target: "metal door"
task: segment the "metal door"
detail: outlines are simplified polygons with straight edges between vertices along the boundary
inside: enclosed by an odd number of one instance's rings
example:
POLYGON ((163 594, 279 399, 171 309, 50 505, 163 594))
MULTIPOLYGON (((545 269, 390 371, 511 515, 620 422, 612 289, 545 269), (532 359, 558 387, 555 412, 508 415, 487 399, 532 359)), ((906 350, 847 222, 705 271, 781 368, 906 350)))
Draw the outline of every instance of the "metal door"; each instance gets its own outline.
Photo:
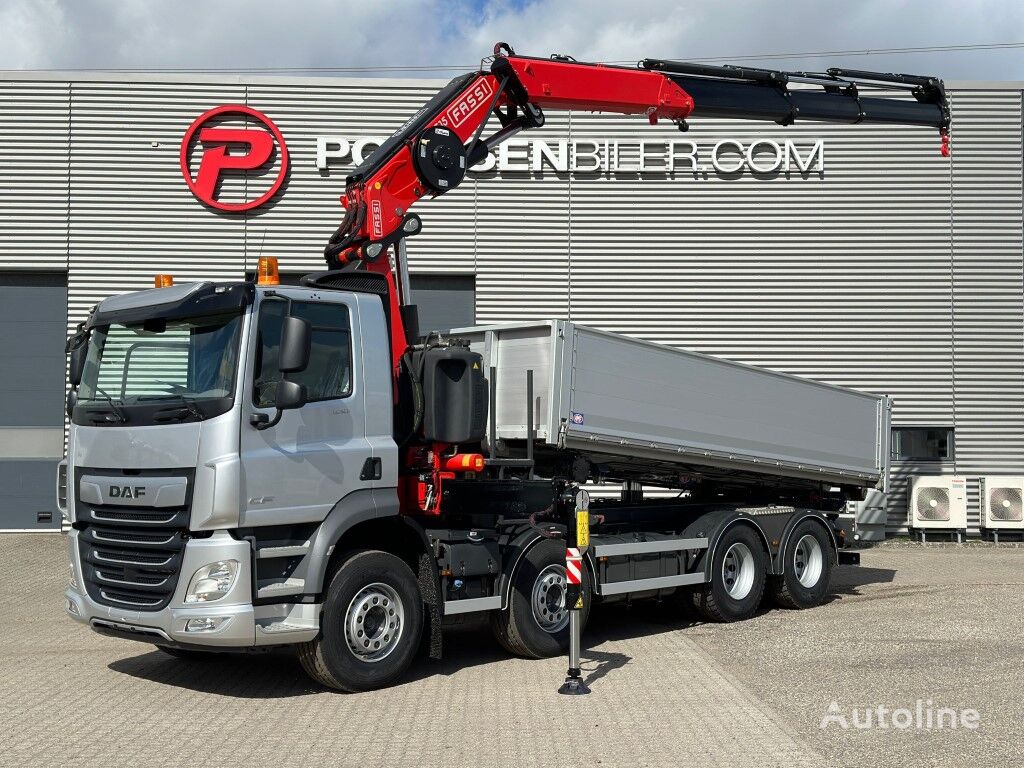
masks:
POLYGON ((66 272, 34 273, 7 271, 0 274, 0 392, 0 530, 60 529, 61 517, 55 505, 55 481, 57 464, 63 453, 65 373, 64 345, 67 325, 67 301, 66 272))
POLYGON ((364 464, 371 455, 370 442, 366 439, 361 339, 354 296, 342 294, 320 294, 315 302, 306 301, 313 293, 304 289, 280 289, 279 296, 292 299, 291 313, 310 321, 312 328, 311 360, 305 372, 287 376, 306 384, 310 401, 300 409, 284 411, 276 425, 259 431, 249 423, 249 415, 262 411, 273 418, 277 410, 272 406, 274 375, 279 379, 276 356, 281 320, 286 310, 286 302, 280 298, 264 298, 256 309, 250 343, 247 392, 240 443, 243 474, 242 525, 282 524, 322 520, 337 502, 352 491, 371 487, 373 481, 360 479, 364 464))

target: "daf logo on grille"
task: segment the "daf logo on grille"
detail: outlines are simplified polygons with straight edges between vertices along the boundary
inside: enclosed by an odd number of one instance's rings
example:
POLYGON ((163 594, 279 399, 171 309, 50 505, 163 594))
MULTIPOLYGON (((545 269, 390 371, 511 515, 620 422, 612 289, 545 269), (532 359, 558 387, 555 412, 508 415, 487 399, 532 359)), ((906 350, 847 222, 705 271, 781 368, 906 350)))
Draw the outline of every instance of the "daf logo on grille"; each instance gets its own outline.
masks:
POLYGON ((110 498, 139 499, 145 497, 146 489, 144 486, 125 486, 111 485, 108 489, 108 494, 110 498))

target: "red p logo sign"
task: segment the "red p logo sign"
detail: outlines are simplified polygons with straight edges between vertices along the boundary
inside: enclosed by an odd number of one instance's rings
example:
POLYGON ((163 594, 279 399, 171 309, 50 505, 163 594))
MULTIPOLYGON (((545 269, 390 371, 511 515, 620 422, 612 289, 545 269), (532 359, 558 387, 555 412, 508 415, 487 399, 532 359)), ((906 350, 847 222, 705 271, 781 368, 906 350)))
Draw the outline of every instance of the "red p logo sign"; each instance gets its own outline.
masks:
POLYGON ((243 105, 226 105, 207 111, 193 122, 183 138, 180 155, 181 170, 188 186, 195 196, 212 207, 227 211, 244 211, 258 207, 269 200, 279 190, 287 173, 288 155, 283 137, 276 125, 262 113, 243 105), (255 171, 267 164, 273 153, 276 142, 280 155, 280 167, 269 189, 253 199, 242 202, 226 202, 218 199, 218 186, 225 171, 255 171), (259 124, 255 129, 244 129, 209 126, 215 119, 238 114, 253 119, 259 124), (197 147, 202 145, 198 172, 194 179, 189 166, 189 154, 198 133, 197 147))

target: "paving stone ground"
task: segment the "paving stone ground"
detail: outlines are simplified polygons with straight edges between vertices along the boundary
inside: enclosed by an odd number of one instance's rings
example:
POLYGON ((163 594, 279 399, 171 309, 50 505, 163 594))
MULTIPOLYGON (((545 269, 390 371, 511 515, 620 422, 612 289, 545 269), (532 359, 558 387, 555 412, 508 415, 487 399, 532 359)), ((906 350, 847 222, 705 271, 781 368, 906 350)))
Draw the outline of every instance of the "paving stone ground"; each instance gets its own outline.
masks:
POLYGON ((741 625, 705 625, 665 604, 597 609, 585 638, 584 668, 593 694, 571 699, 554 694, 564 674, 565 660, 526 661, 507 657, 484 628, 467 627, 447 633, 445 661, 419 660, 403 685, 355 696, 326 692, 307 681, 297 663, 286 654, 219 658, 208 663, 181 662, 143 644, 102 637, 63 617, 61 594, 66 576, 63 539, 56 535, 0 535, 0 667, 4 686, 0 702, 0 765, 280 766, 317 764, 373 766, 629 766, 1012 765, 1021 758, 1024 639, 1024 550, 890 546, 865 554, 865 568, 840 570, 836 600, 811 612, 769 611, 741 625), (845 708, 877 703, 904 706, 930 696, 943 706, 975 707, 981 713, 982 728, 953 732, 865 731, 818 727, 832 701, 845 708))

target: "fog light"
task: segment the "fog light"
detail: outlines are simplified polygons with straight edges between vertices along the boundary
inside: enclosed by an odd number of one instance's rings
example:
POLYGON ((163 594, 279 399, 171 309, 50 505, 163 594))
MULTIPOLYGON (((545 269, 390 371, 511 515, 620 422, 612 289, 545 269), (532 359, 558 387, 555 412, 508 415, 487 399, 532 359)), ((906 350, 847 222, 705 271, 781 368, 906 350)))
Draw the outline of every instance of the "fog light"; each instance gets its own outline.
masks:
POLYGON ((227 617, 202 617, 187 620, 185 626, 185 631, 191 633, 216 631, 225 621, 227 617))
POLYGON ((185 598, 186 603, 212 602, 221 599, 230 591, 238 572, 238 560, 227 560, 217 562, 198 569, 192 577, 185 598))
POLYGON ((69 586, 77 590, 78 588, 78 583, 75 570, 74 563, 70 561, 69 566, 69 580, 68 582, 69 586))
POLYGON ((80 615, 77 606, 74 601, 68 599, 67 602, 66 608, 69 613, 73 615, 80 615))

